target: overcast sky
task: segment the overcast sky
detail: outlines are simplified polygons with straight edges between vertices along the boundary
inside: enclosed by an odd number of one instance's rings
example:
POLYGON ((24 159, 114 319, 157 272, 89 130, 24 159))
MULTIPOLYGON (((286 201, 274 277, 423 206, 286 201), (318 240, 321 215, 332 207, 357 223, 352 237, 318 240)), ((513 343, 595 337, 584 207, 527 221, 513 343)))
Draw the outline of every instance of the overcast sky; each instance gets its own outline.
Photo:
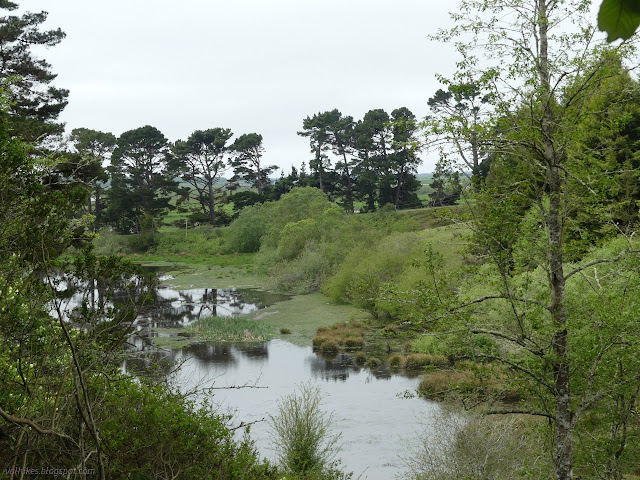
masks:
MULTIPOLYGON (((335 108, 359 120, 369 109, 407 107, 420 118, 428 113, 427 100, 439 87, 435 73, 451 74, 456 57, 451 47, 430 41, 426 36, 452 23, 446 13, 455 3, 427 0, 119 0, 98 3, 86 0, 22 0, 23 10, 49 12, 48 28, 62 27, 68 38, 43 54, 58 75, 56 86, 70 89, 70 101, 61 118, 67 125, 67 131, 80 126, 119 134, 147 124, 158 127, 170 141, 187 138, 193 131, 217 127, 231 128, 235 135, 256 132, 264 135, 265 161, 285 169, 286 173, 310 159, 308 140, 297 135, 304 117, 335 108)), ((426 155, 420 172, 431 171, 436 158, 426 155)))

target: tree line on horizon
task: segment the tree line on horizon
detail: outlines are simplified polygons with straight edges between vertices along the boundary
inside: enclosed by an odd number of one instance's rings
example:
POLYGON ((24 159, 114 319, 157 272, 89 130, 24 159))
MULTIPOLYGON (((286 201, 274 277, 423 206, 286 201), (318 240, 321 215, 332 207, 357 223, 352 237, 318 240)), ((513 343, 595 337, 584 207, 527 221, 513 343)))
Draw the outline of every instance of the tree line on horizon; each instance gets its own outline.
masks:
POLYGON ((305 118, 299 135, 309 138, 310 148, 314 158, 297 169, 293 167, 288 175, 274 179, 270 177, 277 167, 263 163, 263 136, 256 133, 243 134, 234 139, 230 128, 215 128, 194 131, 187 139, 172 143, 156 128, 149 125, 124 132, 119 138, 112 134, 85 128, 74 128, 69 138, 70 152, 64 153, 73 164, 81 165, 93 194, 87 205, 88 213, 96 216, 96 226, 109 225, 123 233, 137 232, 172 208, 180 208, 193 222, 208 223, 215 227, 229 222, 231 217, 219 208, 219 204, 232 201, 236 212, 249 205, 277 199, 295 187, 308 186, 316 187, 343 206, 346 212, 355 212, 354 201, 364 203, 363 211, 373 211, 390 203, 395 209, 423 206, 415 193, 422 185, 416 178, 421 142, 419 138, 420 126, 411 111, 404 107, 394 110, 390 115, 382 109, 370 110, 359 122, 335 109, 305 118), (182 206, 188 200, 193 200, 191 209, 182 206), (172 196, 178 198, 175 204, 171 203, 172 196), (330 152, 336 159, 332 166, 330 152))

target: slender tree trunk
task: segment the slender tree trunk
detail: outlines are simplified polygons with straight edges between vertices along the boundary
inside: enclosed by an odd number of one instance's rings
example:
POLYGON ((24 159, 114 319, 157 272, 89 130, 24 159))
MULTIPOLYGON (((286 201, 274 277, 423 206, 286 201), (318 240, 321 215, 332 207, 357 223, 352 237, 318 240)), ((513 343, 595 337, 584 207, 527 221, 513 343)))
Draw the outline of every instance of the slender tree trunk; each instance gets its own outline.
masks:
POLYGON ((214 228, 216 227, 215 202, 213 184, 213 180, 208 178, 209 207, 209 216, 211 223, 214 228))
POLYGON ((550 205, 546 221, 548 229, 549 251, 548 256, 550 269, 549 280, 552 296, 551 314, 554 331, 552 339, 555 397, 555 420, 556 424, 555 435, 554 473, 557 480, 573 480, 573 454, 572 450, 573 416, 571 407, 570 368, 568 354, 568 338, 565 295, 565 278, 563 268, 563 235, 564 223, 562 205, 562 191, 563 187, 561 165, 562 159, 554 147, 553 139, 554 131, 554 123, 553 112, 554 104, 549 71, 548 46, 548 17, 547 12, 548 0, 538 0, 538 13, 537 26, 539 33, 539 74, 542 93, 541 97, 543 112, 541 131, 546 166, 550 205))
POLYGON ((343 148, 342 154, 344 162, 344 171, 346 176, 347 182, 347 208, 348 212, 353 213, 354 211, 353 187, 350 174, 349 168, 348 166, 346 153, 343 148))
POLYGON ((323 182, 323 168, 322 161, 321 146, 319 143, 318 146, 316 154, 316 159, 318 171, 319 179, 319 187, 322 193, 323 191, 324 193, 323 182))
POLYGON ((256 167, 257 173, 256 184, 259 196, 260 195, 262 195, 263 186, 262 185, 262 172, 258 163, 256 167))
POLYGON ((401 190, 403 184, 404 176, 404 168, 402 168, 398 178, 398 183, 397 185, 394 206, 396 210, 398 209, 401 190))

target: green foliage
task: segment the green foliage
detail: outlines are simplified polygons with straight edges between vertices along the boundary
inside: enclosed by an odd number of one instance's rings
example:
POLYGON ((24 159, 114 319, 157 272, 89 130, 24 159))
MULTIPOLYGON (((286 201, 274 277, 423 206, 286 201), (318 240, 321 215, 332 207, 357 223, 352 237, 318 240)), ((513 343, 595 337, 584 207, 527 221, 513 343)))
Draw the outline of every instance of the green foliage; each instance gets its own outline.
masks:
POLYGON ((237 442, 229 428, 230 418, 217 414, 207 402, 199 406, 191 399, 162 383, 154 384, 145 381, 139 382, 129 378, 121 378, 104 391, 104 408, 101 412, 101 433, 113 453, 109 467, 110 475, 116 478, 164 478, 188 479, 197 478, 236 479, 261 479, 277 478, 275 469, 257 460, 257 453, 252 443, 246 437, 237 442))
POLYGON ((183 189, 182 194, 186 197, 193 196, 197 201, 201 211, 208 219, 212 227, 216 227, 219 223, 216 214, 216 199, 224 185, 221 181, 226 168, 226 157, 231 149, 227 143, 233 134, 230 129, 222 128, 213 128, 204 131, 198 130, 192 133, 186 141, 177 140, 172 149, 175 159, 175 167, 179 172, 183 180, 187 182, 192 188, 183 189))
POLYGON ((608 41, 611 42, 619 38, 626 40, 633 35, 640 24, 640 1, 636 0, 603 0, 601 4, 598 16, 598 26, 600 30, 607 32, 608 36, 608 41))
POLYGON ((385 283, 393 282, 405 269, 411 266, 414 256, 418 256, 419 248, 419 237, 414 233, 395 233, 381 239, 375 244, 366 249, 355 249, 350 252, 336 274, 327 282, 323 289, 325 293, 336 301, 348 302, 375 312, 376 299, 380 290, 385 283))
POLYGON ((174 179, 177 167, 168 155, 168 141, 157 128, 147 125, 142 127, 124 132, 117 140, 116 147, 112 153, 110 170, 111 174, 111 184, 108 192, 109 202, 107 217, 111 225, 121 233, 142 232, 141 223, 145 221, 146 215, 155 218, 174 207, 170 202, 169 194, 177 189, 177 183, 174 179))
MULTIPOLYGON (((8 15, 0 17, 0 48, 3 53, 3 60, 0 69, 0 78, 3 82, 3 89, 10 102, 7 106, 11 114, 8 120, 11 134, 29 142, 40 142, 48 136, 60 134, 64 131, 64 125, 55 122, 68 102, 69 91, 51 85, 57 75, 51 72, 51 65, 46 61, 34 55, 34 51, 41 52, 43 47, 50 47, 59 44, 66 35, 59 28, 52 30, 41 30, 42 25, 46 22, 48 14, 44 11, 37 13, 26 12, 19 15, 8 15)), ((1 10, 14 11, 19 8, 17 3, 6 0, 0 4, 1 10)))
POLYGON ((352 477, 341 472, 335 459, 338 452, 340 435, 331 434, 331 428, 333 424, 333 415, 328 415, 321 410, 322 396, 319 387, 309 384, 299 385, 297 392, 286 396, 278 401, 276 414, 269 414, 269 424, 273 433, 273 441, 280 466, 288 473, 298 474, 300 478, 335 480, 352 477))
POLYGON ((240 214, 229 226, 225 231, 224 241, 225 245, 225 251, 246 253, 258 251, 260 247, 262 238, 266 231, 268 219, 263 215, 263 205, 253 205, 242 210, 240 214))
POLYGON ((415 339, 412 343, 412 350, 417 353, 423 353, 433 355, 449 355, 449 350, 445 341, 432 334, 426 334, 415 339))
POLYGON ((156 235, 157 241, 155 248, 150 251, 151 254, 160 255, 174 255, 187 254, 196 256, 209 257, 222 253, 222 241, 221 234, 218 230, 214 230, 209 227, 190 228, 186 234, 184 229, 164 229, 156 235))
POLYGON ((329 277, 332 270, 331 260, 325 245, 313 243, 308 243, 300 254, 291 261, 277 263, 269 269, 269 273, 270 281, 276 290, 298 294, 311 293, 319 290, 324 281, 329 277))
POLYGON ((200 319, 189 325, 184 329, 187 334, 197 339, 212 342, 232 342, 255 341, 265 341, 271 339, 274 334, 274 328, 270 325, 246 316, 213 316, 200 319))

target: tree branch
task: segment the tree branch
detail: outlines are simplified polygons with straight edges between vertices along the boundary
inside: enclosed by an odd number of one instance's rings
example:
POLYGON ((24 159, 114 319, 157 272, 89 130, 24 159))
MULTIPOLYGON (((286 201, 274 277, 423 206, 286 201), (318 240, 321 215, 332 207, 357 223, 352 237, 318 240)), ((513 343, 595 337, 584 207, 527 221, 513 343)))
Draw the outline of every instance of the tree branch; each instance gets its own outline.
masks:
POLYGON ((53 435, 63 439, 68 440, 75 444, 77 443, 69 436, 65 434, 52 430, 44 428, 40 426, 31 420, 25 418, 15 417, 9 414, 0 407, 0 415, 7 423, 11 423, 16 425, 25 426, 29 427, 38 433, 44 435, 53 435))

